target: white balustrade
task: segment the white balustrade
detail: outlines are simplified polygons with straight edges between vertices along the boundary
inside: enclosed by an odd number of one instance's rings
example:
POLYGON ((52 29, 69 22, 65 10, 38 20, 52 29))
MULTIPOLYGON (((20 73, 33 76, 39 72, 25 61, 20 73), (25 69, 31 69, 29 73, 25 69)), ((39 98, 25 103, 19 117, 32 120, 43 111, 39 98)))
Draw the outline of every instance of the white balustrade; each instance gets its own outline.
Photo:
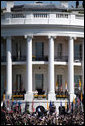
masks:
POLYGON ((56 18, 68 18, 68 14, 58 14, 60 13, 56 14, 56 18))
POLYGON ((13 15, 12 13, 12 18, 25 18, 25 15, 22 13, 14 13, 13 15))
POLYGON ((77 15, 79 14, 75 15, 75 19, 77 19, 84 20, 84 16, 82 15, 77 15))
POLYGON ((80 15, 76 14, 71 14, 64 12, 59 12, 55 13, 51 12, 53 13, 47 12, 41 12, 43 13, 39 12, 30 13, 24 12, 26 13, 20 12, 13 12, 9 13, 5 13, 1 15, 1 23, 2 25, 5 24, 3 25, 8 24, 57 24, 61 25, 59 24, 66 25, 77 25, 84 26, 84 16, 82 13, 81 15, 79 14, 80 15))
POLYGON ((48 17, 47 13, 34 13, 33 16, 34 14, 34 18, 47 18, 48 17))

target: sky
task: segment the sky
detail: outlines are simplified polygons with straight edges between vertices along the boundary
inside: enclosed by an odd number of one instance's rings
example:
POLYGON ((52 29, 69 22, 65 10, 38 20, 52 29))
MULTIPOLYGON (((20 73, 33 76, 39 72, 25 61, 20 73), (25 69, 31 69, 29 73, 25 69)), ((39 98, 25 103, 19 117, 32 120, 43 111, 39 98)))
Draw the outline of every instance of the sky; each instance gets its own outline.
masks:
MULTIPOLYGON (((16 5, 20 5, 25 4, 34 3, 36 1, 14 1, 15 6, 16 5)), ((53 3, 59 5, 60 3, 60 1, 41 1, 44 3, 53 3)), ((71 7, 71 4, 74 8, 75 6, 76 1, 69 1, 69 7, 71 7)), ((6 1, 1 1, 1 8, 5 8, 6 6, 6 1)), ((79 1, 80 6, 82 3, 82 1, 79 1)))

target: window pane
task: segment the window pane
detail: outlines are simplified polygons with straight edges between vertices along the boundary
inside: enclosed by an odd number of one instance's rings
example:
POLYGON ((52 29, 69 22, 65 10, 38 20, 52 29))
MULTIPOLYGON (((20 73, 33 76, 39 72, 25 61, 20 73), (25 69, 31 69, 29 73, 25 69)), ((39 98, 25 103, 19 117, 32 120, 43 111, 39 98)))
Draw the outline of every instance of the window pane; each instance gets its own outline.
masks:
POLYGON ((42 57, 44 52, 44 43, 42 42, 37 42, 35 43, 36 53, 36 57, 42 57))
POLYGON ((82 45, 80 44, 75 44, 74 47, 74 57, 78 58, 78 59, 82 57, 82 45))
POLYGON ((43 89, 43 74, 35 74, 35 81, 36 89, 43 89))
POLYGON ((18 42, 16 44, 16 51, 17 57, 20 57, 21 55, 21 44, 22 43, 18 42))
POLYGON ((58 87, 60 88, 62 84, 62 75, 57 75, 57 77, 58 87))
POLYGON ((82 76, 80 75, 75 75, 74 77, 75 87, 79 87, 79 80, 80 80, 82 84, 82 76))
POLYGON ((58 56, 62 56, 62 44, 60 42, 58 45, 58 56))
POLYGON ((4 52, 4 46, 2 42, 1 44, 1 56, 3 56, 4 52))
POLYGON ((79 94, 80 90, 82 90, 82 76, 80 75, 75 75, 74 78, 75 88, 74 86, 75 90, 74 91, 76 95, 79 94), (81 82, 81 88, 79 88, 79 79, 81 82))
POLYGON ((82 56, 82 44, 81 43, 79 49, 80 59, 82 56))
POLYGON ((21 75, 17 74, 16 77, 17 86, 17 90, 21 90, 21 75))

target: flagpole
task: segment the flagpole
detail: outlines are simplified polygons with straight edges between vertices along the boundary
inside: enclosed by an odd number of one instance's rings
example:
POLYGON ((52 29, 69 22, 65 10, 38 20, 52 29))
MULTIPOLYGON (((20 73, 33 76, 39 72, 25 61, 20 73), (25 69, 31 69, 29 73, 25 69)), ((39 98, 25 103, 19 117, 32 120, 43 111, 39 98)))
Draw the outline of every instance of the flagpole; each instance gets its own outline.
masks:
POLYGON ((48 99, 47 101, 47 110, 49 110, 48 99))
POLYGON ((67 81, 65 81, 65 88, 67 91, 67 81))
POLYGON ((67 101, 65 99, 65 111, 67 111, 67 101))
POLYGON ((75 110, 75 98, 73 98, 73 110, 75 110))
POLYGON ((83 107, 82 102, 83 98, 82 93, 81 91, 81 108, 83 113, 83 107))
POLYGON ((81 81, 79 79, 79 90, 81 90, 81 81))
POLYGON ((58 82, 56 82, 56 91, 58 91, 58 82))
POLYGON ((3 94, 3 103, 5 100, 5 94, 3 94))

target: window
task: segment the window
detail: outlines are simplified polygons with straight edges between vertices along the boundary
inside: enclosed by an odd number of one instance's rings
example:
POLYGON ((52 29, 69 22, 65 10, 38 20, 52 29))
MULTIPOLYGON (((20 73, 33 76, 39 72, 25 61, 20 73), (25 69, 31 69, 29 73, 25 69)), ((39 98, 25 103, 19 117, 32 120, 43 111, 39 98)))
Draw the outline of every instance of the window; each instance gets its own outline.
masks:
POLYGON ((81 90, 82 88, 82 76, 80 75, 75 75, 74 77, 75 89, 75 95, 79 89, 79 79, 81 82, 81 90))
POLYGON ((21 56, 21 46, 20 42, 17 42, 16 45, 16 54, 17 58, 20 58, 21 56))
POLYGON ((75 60, 78 60, 82 58, 82 44, 75 44, 74 47, 74 56, 75 60))
POLYGON ((80 75, 76 75, 74 76, 75 88, 78 88, 79 86, 79 79, 82 83, 82 76, 80 75))
POLYGON ((35 74, 35 82, 36 90, 39 89, 43 89, 43 74, 35 74))
POLYGON ((61 57, 62 55, 62 44, 60 42, 58 45, 58 56, 61 57))
POLYGON ((42 58, 44 54, 44 43, 42 42, 37 42, 35 43, 36 53, 36 57, 38 58, 42 58))
POLYGON ((22 88, 21 75, 22 74, 17 74, 16 77, 16 88, 17 90, 21 90, 22 88))
POLYGON ((62 85, 62 75, 57 75, 57 79, 58 85, 58 89, 60 89, 62 85))

